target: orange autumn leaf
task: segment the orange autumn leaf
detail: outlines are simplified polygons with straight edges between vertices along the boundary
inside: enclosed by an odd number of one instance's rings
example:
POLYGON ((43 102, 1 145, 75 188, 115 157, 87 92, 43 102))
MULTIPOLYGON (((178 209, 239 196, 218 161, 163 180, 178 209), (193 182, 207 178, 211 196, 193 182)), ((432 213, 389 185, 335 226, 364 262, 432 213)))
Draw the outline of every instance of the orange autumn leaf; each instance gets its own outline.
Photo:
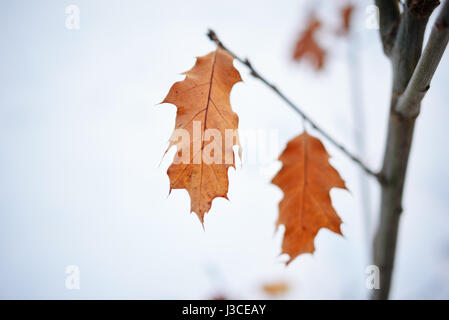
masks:
POLYGON ((270 296, 279 296, 285 294, 290 290, 289 286, 286 282, 282 281, 278 282, 267 283, 262 286, 262 287, 263 292, 270 296))
POLYGON ((326 55, 326 51, 320 46, 316 40, 316 33, 321 27, 321 23, 316 17, 312 17, 309 21, 305 31, 302 32, 295 46, 293 54, 293 60, 298 61, 304 59, 308 60, 317 70, 321 70, 324 66, 325 59, 326 55))
POLYGON ((282 253, 288 254, 290 258, 287 264, 300 254, 314 252, 314 239, 320 229, 326 228, 341 235, 340 225, 342 221, 333 208, 329 193, 332 187, 346 189, 345 184, 339 174, 328 162, 329 156, 320 140, 305 132, 290 141, 278 159, 282 162, 282 168, 273 179, 272 183, 280 187, 285 195, 279 204, 279 215, 276 226, 285 225, 285 231, 282 246, 282 253))
POLYGON ((177 146, 177 152, 167 172, 170 180, 170 189, 187 189, 191 200, 191 211, 197 214, 202 224, 204 223, 204 214, 210 211, 212 200, 218 197, 223 197, 227 199, 228 185, 228 168, 231 166, 235 168, 235 162, 233 146, 238 145, 240 150, 237 128, 238 128, 238 115, 232 111, 230 104, 230 93, 233 85, 241 80, 240 73, 233 67, 233 56, 218 47, 217 50, 197 59, 193 68, 185 73, 185 79, 174 84, 163 102, 176 105, 177 109, 175 128, 167 150, 173 146, 177 146), (231 142, 225 141, 225 130, 231 130, 233 134, 231 142))
POLYGON ((209 300, 229 300, 229 298, 224 295, 219 294, 219 295, 212 296, 209 300))
POLYGON ((349 33, 351 25, 351 21, 352 15, 354 11, 354 8, 350 3, 342 8, 340 12, 341 20, 341 26, 339 30, 338 29, 337 34, 342 35, 346 35, 349 33))

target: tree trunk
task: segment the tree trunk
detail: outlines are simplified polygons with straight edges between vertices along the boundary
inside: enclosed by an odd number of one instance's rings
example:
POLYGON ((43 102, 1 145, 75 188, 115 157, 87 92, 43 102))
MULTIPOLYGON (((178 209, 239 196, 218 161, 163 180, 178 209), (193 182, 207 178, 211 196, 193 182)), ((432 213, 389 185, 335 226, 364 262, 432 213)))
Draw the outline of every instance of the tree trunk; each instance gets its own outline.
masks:
POLYGON ((381 192, 380 219, 373 246, 374 264, 380 268, 380 288, 373 291, 372 299, 387 299, 390 291, 400 218, 402 211, 402 198, 410 151, 412 143, 415 121, 419 113, 421 101, 429 88, 431 79, 446 47, 449 36, 449 0, 446 1, 434 27, 425 51, 421 58, 421 54, 424 35, 428 19, 435 7, 439 4, 439 0, 408 0, 401 15, 398 9, 398 2, 394 0, 376 0, 380 13, 380 30, 384 51, 391 60, 393 69, 393 86, 387 137, 383 166, 381 172, 381 192))

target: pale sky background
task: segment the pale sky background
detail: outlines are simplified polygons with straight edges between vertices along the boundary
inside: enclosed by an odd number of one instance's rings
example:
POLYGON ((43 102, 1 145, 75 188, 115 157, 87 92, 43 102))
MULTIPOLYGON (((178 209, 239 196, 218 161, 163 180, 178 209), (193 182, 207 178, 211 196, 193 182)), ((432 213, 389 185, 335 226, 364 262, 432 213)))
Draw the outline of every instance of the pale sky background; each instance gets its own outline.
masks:
MULTIPOLYGON (((158 105, 174 82, 183 79, 179 74, 193 67, 194 57, 206 54, 215 48, 205 35, 207 28, 212 27, 227 45, 242 56, 248 56, 259 71, 274 82, 308 114, 351 150, 355 151, 353 131, 357 126, 351 114, 347 40, 323 36, 323 44, 330 49, 329 61, 324 72, 317 74, 307 65, 291 63, 290 56, 298 32, 305 22, 306 6, 312 1, 142 1, 2 1, 0 5, 0 148, 0 298, 43 299, 104 299, 200 299, 222 294, 230 298, 268 298, 259 290, 262 284, 272 281, 287 281, 292 289, 283 299, 362 299, 366 297, 364 269, 368 264, 358 181, 359 169, 330 144, 323 141, 352 193, 334 189, 331 193, 336 210, 342 218, 344 238, 322 229, 317 237, 315 255, 302 255, 286 268, 280 255, 281 233, 273 233, 281 191, 269 183, 279 166, 275 160, 288 141, 302 131, 301 120, 272 92, 250 76, 244 66, 235 63, 245 81, 234 86, 231 96, 232 107, 239 114, 241 131, 275 133, 277 143, 259 142, 268 148, 261 161, 230 171, 229 201, 219 199, 214 201, 203 230, 196 216, 189 214, 190 200, 185 190, 175 190, 168 198, 169 180, 166 174, 172 152, 159 165, 174 126, 175 106, 158 105), (71 3, 80 7, 80 30, 67 30, 65 8, 71 3), (69 264, 80 267, 80 290, 67 290, 65 269, 69 264)), ((417 125, 407 181, 392 297, 404 299, 449 299, 449 201, 447 183, 449 179, 447 137, 449 56, 445 54, 426 98, 417 125)), ((363 110, 366 115, 367 152, 364 159, 374 169, 380 169, 386 131, 391 71, 378 40, 377 31, 365 28, 365 9, 372 1, 356 1, 359 5, 354 28, 362 74, 363 110)), ((337 9, 343 1, 323 1, 318 12, 327 23, 327 31, 332 31, 338 23, 337 9)), ((372 183, 372 221, 378 214, 378 188, 372 183)))

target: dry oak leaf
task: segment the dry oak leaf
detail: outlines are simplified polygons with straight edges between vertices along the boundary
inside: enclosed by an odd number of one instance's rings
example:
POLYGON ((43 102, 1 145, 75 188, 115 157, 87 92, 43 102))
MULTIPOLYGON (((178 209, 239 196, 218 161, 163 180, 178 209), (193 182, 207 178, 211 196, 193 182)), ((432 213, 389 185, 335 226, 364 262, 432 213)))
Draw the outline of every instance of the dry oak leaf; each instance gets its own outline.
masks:
POLYGON ((262 291, 268 295, 273 297, 278 296, 284 295, 288 292, 290 288, 287 282, 281 281, 277 282, 275 282, 267 283, 262 286, 262 291))
POLYGON ((302 59, 308 59, 311 64, 318 70, 321 70, 324 66, 325 59, 326 55, 326 51, 318 44, 315 38, 316 37, 316 33, 321 27, 321 22, 315 17, 310 18, 307 26, 304 32, 302 32, 295 46, 293 54, 293 60, 298 61, 302 59))
POLYGON ((227 198, 228 186, 228 168, 231 166, 235 168, 235 162, 233 146, 237 145, 241 157, 241 149, 238 136, 238 115, 232 111, 230 104, 230 93, 233 85, 241 80, 240 73, 233 67, 233 57, 221 48, 217 48, 216 50, 202 57, 197 57, 194 67, 190 70, 182 74, 186 76, 184 80, 175 83, 162 103, 170 103, 176 105, 177 111, 175 129, 170 139, 169 149, 173 146, 177 146, 177 152, 172 163, 167 171, 170 181, 170 189, 187 189, 191 200, 191 212, 195 212, 204 226, 204 214, 210 210, 213 199, 219 197, 227 198))
POLYGON ((346 35, 349 33, 351 26, 351 21, 352 15, 354 11, 354 6, 350 4, 348 4, 341 9, 340 14, 342 23, 340 28, 337 32, 338 35, 346 35))
POLYGON ((304 253, 314 253, 314 239, 321 228, 327 228, 336 233, 341 234, 340 226, 342 221, 333 208, 329 193, 332 187, 347 189, 344 182, 336 170, 328 163, 329 155, 320 140, 305 132, 290 141, 278 159, 282 162, 282 167, 271 182, 280 187, 285 195, 279 204, 279 216, 277 222, 277 227, 281 224, 285 226, 285 231, 282 246, 282 252, 290 255, 287 265, 297 256, 304 253))

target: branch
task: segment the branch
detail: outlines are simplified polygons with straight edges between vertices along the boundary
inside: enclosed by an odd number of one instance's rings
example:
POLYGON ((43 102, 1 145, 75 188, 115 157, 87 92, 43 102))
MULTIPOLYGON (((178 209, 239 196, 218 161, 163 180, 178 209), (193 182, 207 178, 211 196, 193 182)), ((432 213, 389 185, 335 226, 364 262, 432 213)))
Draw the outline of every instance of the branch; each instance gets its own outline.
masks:
POLYGON ((390 57, 393 68, 393 94, 391 108, 394 109, 396 105, 398 97, 404 92, 410 80, 420 58, 422 51, 424 36, 428 20, 435 7, 439 4, 439 0, 407 0, 403 12, 393 48, 390 57))
POLYGON ((407 0, 402 14, 393 47, 390 53, 390 58, 393 69, 393 85, 386 146, 381 174, 384 182, 381 186, 381 197, 379 225, 376 232, 373 251, 374 264, 380 268, 380 288, 372 292, 372 299, 388 299, 393 272, 400 219, 402 211, 402 202, 404 187, 415 124, 415 117, 407 118, 396 112, 398 101, 407 88, 420 60, 424 35, 428 20, 435 7, 439 4, 439 0, 407 0))
POLYGON ((376 0, 375 3, 379 10, 380 18, 380 33, 384 51, 387 56, 390 56, 391 51, 393 47, 397 29, 400 19, 400 13, 397 0, 376 0))
POLYGON ((322 129, 311 119, 296 105, 283 94, 278 88, 263 77, 256 71, 248 59, 243 59, 238 56, 226 47, 224 45, 213 30, 209 30, 207 35, 211 41, 214 41, 217 45, 230 54, 237 60, 246 66, 250 70, 250 74, 261 81, 270 88, 283 100, 297 113, 316 130, 322 135, 331 143, 358 165, 368 174, 376 178, 381 183, 381 176, 372 170, 367 166, 356 156, 351 153, 343 146, 334 139, 327 133, 322 129))
POLYGON ((420 104, 430 87, 430 83, 445 50, 447 46, 449 38, 449 1, 446 0, 434 25, 430 36, 422 56, 421 57, 409 83, 404 93, 399 99, 396 110, 400 115, 406 118, 416 117, 420 111, 420 104))

